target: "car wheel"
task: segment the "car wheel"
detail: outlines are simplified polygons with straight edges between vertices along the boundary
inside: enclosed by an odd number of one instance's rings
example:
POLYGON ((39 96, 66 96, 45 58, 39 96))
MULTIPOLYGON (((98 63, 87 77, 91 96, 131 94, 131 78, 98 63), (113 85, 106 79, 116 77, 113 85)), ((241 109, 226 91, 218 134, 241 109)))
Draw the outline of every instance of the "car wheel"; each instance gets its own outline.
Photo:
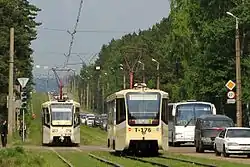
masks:
POLYGON ((229 155, 230 154, 226 153, 225 144, 223 147, 223 156, 225 157, 229 157, 229 155))
POLYGON ((217 156, 221 156, 221 155, 220 151, 219 153, 216 147, 216 144, 214 150, 215 148, 215 155, 217 156))
POLYGON ((173 142, 173 147, 180 147, 180 143, 178 142, 173 142))

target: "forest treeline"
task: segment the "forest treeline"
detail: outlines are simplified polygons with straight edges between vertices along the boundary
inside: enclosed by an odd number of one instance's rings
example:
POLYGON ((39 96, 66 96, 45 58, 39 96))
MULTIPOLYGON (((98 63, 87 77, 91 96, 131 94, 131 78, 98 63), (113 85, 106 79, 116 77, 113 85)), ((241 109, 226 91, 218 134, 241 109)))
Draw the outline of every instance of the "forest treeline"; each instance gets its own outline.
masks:
MULTIPOLYGON (((227 10, 239 18, 239 22, 241 49, 242 89, 243 94, 242 99, 245 105, 250 99, 250 53, 249 55, 250 47, 250 1, 236 0, 170 0, 171 11, 168 17, 162 19, 161 22, 154 25, 149 29, 138 33, 128 34, 117 40, 112 39, 108 44, 103 45, 98 58, 94 64, 88 66, 84 65, 81 71, 81 78, 80 91, 82 95, 86 94, 87 83, 89 82, 92 95, 96 95, 92 108, 96 109, 100 108, 102 99, 111 93, 123 88, 123 73, 119 64, 123 64, 126 74, 127 87, 129 87, 129 76, 124 59, 126 57, 130 64, 135 61, 141 53, 141 59, 139 60, 145 64, 145 70, 146 82, 149 87, 155 88, 157 72, 156 67, 156 63, 150 60, 153 58, 160 62, 160 88, 170 94, 170 100, 173 102, 186 99, 194 99, 215 102, 226 103, 226 97, 227 89, 225 85, 229 79, 235 81, 235 28, 236 20, 232 17, 226 14, 227 10), (102 66, 100 71, 95 71, 95 66, 102 66), (103 89, 105 95, 99 98, 103 89)), ((142 66, 138 63, 135 69, 135 82, 142 82, 142 66)), ((83 101, 86 101, 86 97, 83 101)))
MULTIPOLYGON (((0 63, 0 113, 1 117, 2 116, 7 114, 6 110, 7 110, 6 104, 7 104, 8 87, 9 69, 9 60, 10 28, 13 27, 15 36, 14 45, 14 84, 18 85, 17 78, 22 77, 26 77, 30 78, 30 82, 28 84, 28 88, 31 89, 32 81, 33 77, 32 76, 33 60, 31 56, 33 52, 31 48, 31 41, 35 40, 37 35, 36 27, 41 24, 35 21, 37 14, 40 10, 34 5, 30 4, 28 0, 0 0, 0 63)), ((18 99, 18 94, 15 90, 17 97, 18 99)))

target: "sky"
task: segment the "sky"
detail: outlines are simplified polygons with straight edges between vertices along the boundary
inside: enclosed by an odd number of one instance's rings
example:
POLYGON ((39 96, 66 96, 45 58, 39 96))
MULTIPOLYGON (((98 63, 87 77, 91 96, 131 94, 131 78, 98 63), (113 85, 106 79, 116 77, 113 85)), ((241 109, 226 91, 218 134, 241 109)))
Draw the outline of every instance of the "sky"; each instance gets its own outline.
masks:
MULTIPOLYGON (((145 30, 149 28, 156 23, 161 21, 163 17, 167 17, 170 11, 169 2, 168 0, 84 0, 84 4, 82 10, 77 30, 81 30, 100 31, 98 32, 78 32, 75 34, 75 38, 72 49, 72 53, 69 60, 70 64, 80 63, 82 58, 88 65, 89 61, 93 55, 99 52, 103 44, 109 43, 112 38, 117 39, 130 32, 137 32, 138 29, 145 30), (115 32, 104 32, 102 31, 117 31, 115 32), (77 55, 81 57, 80 59, 77 55)), ((43 23, 38 29, 38 35, 36 40, 32 42, 32 48, 34 51, 33 56, 35 67, 39 65, 41 68, 34 68, 33 74, 37 75, 45 75, 48 73, 48 69, 57 66, 62 66, 67 58, 63 55, 69 53, 69 45, 71 38, 69 33, 62 31, 52 31, 47 29, 62 29, 72 31, 75 24, 80 2, 80 0, 28 0, 33 4, 42 10, 42 11, 38 13, 37 21, 43 23)), ((81 65, 68 66, 79 71, 81 65)))

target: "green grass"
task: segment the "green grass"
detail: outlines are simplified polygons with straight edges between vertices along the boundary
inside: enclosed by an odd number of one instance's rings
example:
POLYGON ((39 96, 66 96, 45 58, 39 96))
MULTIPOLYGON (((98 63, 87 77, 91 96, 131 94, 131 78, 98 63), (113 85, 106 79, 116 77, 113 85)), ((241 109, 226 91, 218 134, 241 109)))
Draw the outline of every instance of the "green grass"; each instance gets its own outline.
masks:
POLYGON ((90 152, 95 155, 103 158, 108 160, 112 162, 115 162, 125 167, 152 167, 152 165, 145 163, 140 162, 132 160, 122 157, 113 155, 112 153, 106 152, 97 151, 93 152, 90 152))
MULTIPOLYGON (((214 160, 202 158, 188 156, 179 154, 168 153, 164 154, 170 157, 176 158, 189 160, 197 162, 209 164, 218 166, 219 167, 239 167, 237 166, 244 167, 248 167, 249 165, 250 164, 245 164, 235 163, 225 160, 227 159, 219 160, 214 160)), ((115 156, 108 152, 94 151, 96 152, 91 152, 94 154, 98 156, 102 157, 111 161, 116 162, 125 167, 133 166, 134 167, 138 166, 139 167, 148 167, 153 165, 135 161, 121 157, 119 157, 115 156)), ((150 161, 164 164, 168 165, 172 167, 199 167, 199 165, 196 165, 178 161, 174 160, 165 159, 154 157, 152 158, 142 158, 142 159, 150 161)))
MULTIPOLYGON (((145 163, 128 159, 121 156, 115 156, 108 152, 94 152, 92 153, 98 156, 104 157, 109 160, 115 162, 119 163, 119 164, 124 166, 125 167, 131 167, 129 166, 138 167, 152 167, 152 165, 148 163, 145 163)), ((157 158, 141 158, 152 162, 160 163, 165 164, 166 164, 172 167, 198 167, 197 165, 189 164, 181 162, 174 161, 172 160, 162 161, 161 159, 157 158)))
MULTIPOLYGON (((166 156, 177 158, 189 160, 202 163, 210 164, 215 165, 221 167, 239 167, 237 166, 244 167, 249 167, 249 164, 235 163, 229 161, 228 162, 226 158, 222 160, 209 159, 197 157, 184 155, 180 154, 172 153, 165 153, 166 156)), ((158 160, 162 162, 166 161, 165 162, 170 161, 168 160, 158 160)))
POLYGON ((106 146, 107 136, 107 132, 102 130, 98 127, 90 127, 83 125, 85 126, 81 126, 81 144, 84 145, 97 145, 106 146))
POLYGON ((75 167, 108 167, 110 166, 106 164, 95 159, 90 157, 87 152, 74 152, 72 151, 62 152, 63 151, 59 152, 61 156, 62 156, 66 159, 75 167))
POLYGON ((47 163, 46 159, 39 154, 33 154, 30 152, 25 151, 22 147, 18 147, 14 148, 0 149, 0 167, 12 167, 16 166, 27 167, 33 166, 31 167, 44 167, 49 166, 49 163, 47 163))
MULTIPOLYGON (((45 160, 46 158, 47 164, 46 163, 47 167, 67 167, 67 166, 62 160, 58 158, 56 154, 54 152, 46 151, 48 150, 44 151, 40 150, 39 151, 38 155, 39 153, 45 160)), ((32 153, 38 154, 36 152, 32 151, 32 153)))
POLYGON ((37 145, 41 145, 42 135, 41 131, 42 133, 41 125, 42 127, 41 118, 41 107, 42 103, 43 103, 49 100, 47 94, 45 93, 34 93, 32 100, 33 110, 33 111, 36 115, 36 119, 35 119, 31 121, 29 137, 29 141, 26 143, 37 145))

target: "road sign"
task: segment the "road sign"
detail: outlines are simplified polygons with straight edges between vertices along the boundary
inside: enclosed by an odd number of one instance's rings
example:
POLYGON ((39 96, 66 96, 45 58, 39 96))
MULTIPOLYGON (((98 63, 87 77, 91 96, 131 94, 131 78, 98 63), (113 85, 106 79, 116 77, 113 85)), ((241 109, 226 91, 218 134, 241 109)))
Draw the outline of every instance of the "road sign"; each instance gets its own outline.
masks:
POLYGON ((237 101, 235 99, 227 99, 227 104, 233 104, 237 101))
POLYGON ((236 85, 232 80, 229 80, 226 84, 225 86, 230 90, 233 90, 236 85))
POLYGON ((22 88, 24 88, 29 80, 29 78, 18 78, 18 81, 22 88))
POLYGON ((235 92, 234 91, 230 91, 227 93, 227 97, 230 99, 233 99, 235 96, 235 92))

